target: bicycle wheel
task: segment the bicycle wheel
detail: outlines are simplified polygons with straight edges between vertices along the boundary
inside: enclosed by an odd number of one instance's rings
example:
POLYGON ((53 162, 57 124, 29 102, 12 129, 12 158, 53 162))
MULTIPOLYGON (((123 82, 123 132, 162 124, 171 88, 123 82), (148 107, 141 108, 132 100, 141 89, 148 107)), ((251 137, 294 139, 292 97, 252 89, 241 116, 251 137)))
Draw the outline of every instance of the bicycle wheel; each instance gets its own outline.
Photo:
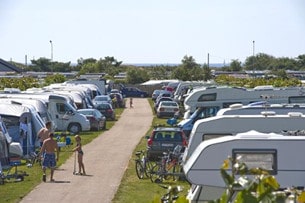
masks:
POLYGON ((162 166, 159 164, 156 165, 152 167, 154 168, 151 169, 150 176, 151 182, 155 183, 159 183, 163 182, 162 166))
POLYGON ((141 161, 136 161, 136 166, 135 164, 136 172, 136 173, 139 179, 143 179, 144 178, 144 174, 145 172, 143 167, 141 161))
POLYGON ((145 165, 145 174, 147 178, 150 178, 150 175, 153 168, 155 164, 155 162, 151 161, 150 162, 147 158, 146 160, 145 165))

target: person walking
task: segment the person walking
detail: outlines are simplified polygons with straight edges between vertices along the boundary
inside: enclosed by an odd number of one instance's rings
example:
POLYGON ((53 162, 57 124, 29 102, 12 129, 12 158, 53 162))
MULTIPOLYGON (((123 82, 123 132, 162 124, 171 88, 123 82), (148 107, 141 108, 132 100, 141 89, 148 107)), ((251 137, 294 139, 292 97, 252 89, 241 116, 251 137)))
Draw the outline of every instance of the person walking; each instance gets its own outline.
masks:
POLYGON ((45 139, 42 145, 40 153, 43 157, 42 167, 43 171, 43 181, 46 182, 46 168, 50 168, 51 172, 50 177, 50 181, 53 182, 55 181, 53 177, 54 176, 54 172, 56 165, 56 163, 59 159, 59 148, 57 144, 57 141, 53 139, 54 135, 55 134, 51 133, 49 134, 49 138, 45 139), (58 154, 56 155, 55 156, 55 151, 58 154))
POLYGON ((49 134, 51 133, 52 123, 53 122, 49 121, 47 123, 46 121, 45 127, 40 129, 37 134, 38 139, 39 137, 40 142, 40 146, 42 146, 42 145, 45 139, 46 140, 48 137, 49 139, 49 134))
POLYGON ((130 97, 130 108, 133 108, 133 99, 134 98, 130 97))
POLYGON ((86 175, 85 168, 83 161, 83 156, 84 154, 82 149, 81 138, 79 135, 77 135, 75 136, 76 146, 73 150, 73 152, 77 152, 78 154, 78 161, 79 169, 78 173, 75 174, 80 175, 86 175), (82 172, 83 170, 83 174, 82 172))

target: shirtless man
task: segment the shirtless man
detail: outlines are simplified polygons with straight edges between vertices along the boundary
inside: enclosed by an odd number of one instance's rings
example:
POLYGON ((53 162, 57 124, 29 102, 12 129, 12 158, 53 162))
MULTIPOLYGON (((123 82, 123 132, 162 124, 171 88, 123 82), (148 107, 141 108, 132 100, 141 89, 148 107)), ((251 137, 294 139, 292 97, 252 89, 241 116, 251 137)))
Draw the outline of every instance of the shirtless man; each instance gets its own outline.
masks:
POLYGON ((51 133, 52 122, 48 121, 46 124, 46 127, 40 129, 37 135, 40 140, 40 146, 42 146, 44 140, 48 138, 49 138, 49 134, 51 133))
POLYGON ((59 148, 57 144, 57 141, 53 139, 54 135, 53 133, 50 133, 48 138, 45 140, 44 140, 40 153, 43 157, 42 170, 43 168, 43 180, 45 183, 46 179, 46 169, 47 167, 51 169, 50 181, 52 182, 54 181, 53 177, 54 173, 54 170, 56 166, 56 161, 58 161, 59 157, 59 148), (55 150, 57 154, 57 156, 55 156, 55 155, 55 150))

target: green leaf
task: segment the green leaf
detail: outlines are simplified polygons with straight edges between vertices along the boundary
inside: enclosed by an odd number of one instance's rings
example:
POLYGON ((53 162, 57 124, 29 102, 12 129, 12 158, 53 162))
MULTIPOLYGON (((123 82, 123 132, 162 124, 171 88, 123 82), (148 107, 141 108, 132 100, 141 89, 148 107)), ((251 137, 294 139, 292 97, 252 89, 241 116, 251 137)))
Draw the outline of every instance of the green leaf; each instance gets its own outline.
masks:
POLYGON ((226 170, 222 169, 221 170, 221 174, 224 181, 227 186, 232 185, 234 182, 234 178, 228 174, 226 170))

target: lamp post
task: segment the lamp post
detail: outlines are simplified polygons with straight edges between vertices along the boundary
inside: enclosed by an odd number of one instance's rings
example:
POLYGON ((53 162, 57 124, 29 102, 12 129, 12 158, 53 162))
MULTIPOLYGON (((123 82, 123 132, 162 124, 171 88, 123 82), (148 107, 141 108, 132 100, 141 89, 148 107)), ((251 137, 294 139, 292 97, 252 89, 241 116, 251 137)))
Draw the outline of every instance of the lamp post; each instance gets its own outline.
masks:
POLYGON ((255 71, 255 42, 253 39, 253 67, 254 75, 256 78, 255 71))
POLYGON ((53 61, 53 45, 52 40, 48 41, 50 42, 51 48, 51 61, 53 61))

